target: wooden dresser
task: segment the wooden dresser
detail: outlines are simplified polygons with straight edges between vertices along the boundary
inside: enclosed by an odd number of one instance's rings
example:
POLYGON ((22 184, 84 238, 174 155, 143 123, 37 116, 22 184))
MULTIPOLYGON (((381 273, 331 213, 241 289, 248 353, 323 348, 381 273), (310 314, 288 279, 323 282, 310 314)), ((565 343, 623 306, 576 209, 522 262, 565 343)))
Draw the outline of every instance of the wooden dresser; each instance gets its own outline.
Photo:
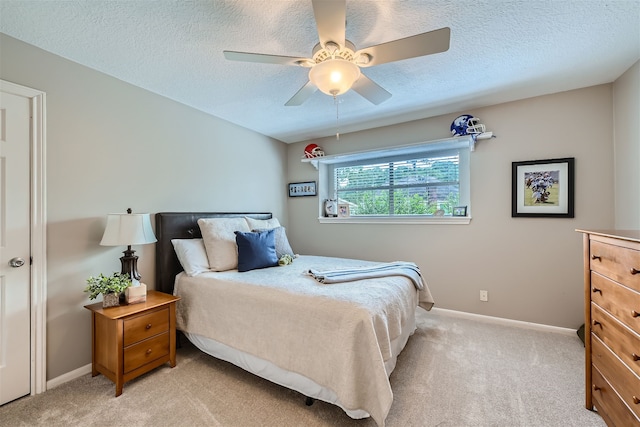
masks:
POLYGON ((176 366, 175 306, 180 297, 150 290, 147 294, 146 302, 128 305, 105 308, 100 303, 84 306, 92 312, 92 376, 102 374, 116 384, 115 396, 122 394, 123 384, 169 361, 171 368, 176 366))
POLYGON ((584 234, 585 335, 586 363, 586 407, 591 410, 595 407, 608 426, 626 427, 640 426, 640 231, 598 230, 576 230, 584 234))

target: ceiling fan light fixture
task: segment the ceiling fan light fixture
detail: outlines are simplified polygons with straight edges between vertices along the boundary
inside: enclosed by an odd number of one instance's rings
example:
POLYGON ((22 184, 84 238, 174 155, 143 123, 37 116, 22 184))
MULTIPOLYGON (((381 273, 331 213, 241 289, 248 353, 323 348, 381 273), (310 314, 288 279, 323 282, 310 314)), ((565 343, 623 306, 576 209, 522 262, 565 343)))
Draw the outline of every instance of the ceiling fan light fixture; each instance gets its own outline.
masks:
POLYGON ((309 79, 319 90, 328 95, 337 96, 347 92, 358 79, 361 75, 360 68, 352 62, 342 59, 329 59, 315 65, 309 72, 309 79))

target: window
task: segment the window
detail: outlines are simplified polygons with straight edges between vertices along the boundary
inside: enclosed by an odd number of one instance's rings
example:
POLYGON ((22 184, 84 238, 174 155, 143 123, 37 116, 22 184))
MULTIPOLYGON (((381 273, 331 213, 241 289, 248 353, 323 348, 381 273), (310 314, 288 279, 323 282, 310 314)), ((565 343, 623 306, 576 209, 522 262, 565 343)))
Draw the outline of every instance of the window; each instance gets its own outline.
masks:
POLYGON ((382 149, 331 155, 314 158, 304 158, 301 162, 310 163, 318 170, 319 219, 320 223, 331 223, 345 218, 326 217, 323 207, 325 199, 332 199, 349 206, 349 222, 362 223, 391 223, 414 224, 428 223, 449 224, 470 224, 470 152, 474 150, 475 140, 470 135, 405 145, 398 145, 382 149), (452 216, 454 207, 466 206, 467 217, 452 216))
POLYGON ((423 153, 334 164, 331 170, 331 193, 338 202, 349 204, 351 216, 431 216, 435 214, 451 215, 454 207, 461 205, 460 162, 460 152, 456 150, 443 152, 423 153))

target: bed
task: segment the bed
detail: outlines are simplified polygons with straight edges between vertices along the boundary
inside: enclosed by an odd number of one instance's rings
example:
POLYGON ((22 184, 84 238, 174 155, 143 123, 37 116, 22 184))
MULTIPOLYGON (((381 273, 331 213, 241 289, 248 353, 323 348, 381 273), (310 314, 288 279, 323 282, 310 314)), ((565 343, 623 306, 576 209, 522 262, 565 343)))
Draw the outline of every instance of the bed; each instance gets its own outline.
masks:
MULTIPOLYGON (((156 214, 156 288, 160 291, 181 296, 177 306, 177 327, 200 350, 220 359, 225 360, 261 377, 306 395, 309 403, 315 398, 339 406, 349 416, 356 419, 370 416, 382 427, 394 399, 388 377, 395 367, 397 358, 415 329, 415 312, 417 305, 429 310, 434 302, 425 283, 421 290, 415 280, 401 275, 329 284, 321 283, 307 272, 342 271, 346 269, 364 270, 379 265, 368 261, 301 255, 290 264, 239 272, 240 266, 222 271, 199 271, 193 274, 190 264, 184 269, 176 254, 175 243, 203 238, 201 226, 209 221, 249 221, 253 224, 275 220, 270 213, 197 213, 168 212, 156 214)), ((205 241, 209 242, 209 233, 205 227, 205 241)), ((208 245, 206 253, 213 252, 208 245)))

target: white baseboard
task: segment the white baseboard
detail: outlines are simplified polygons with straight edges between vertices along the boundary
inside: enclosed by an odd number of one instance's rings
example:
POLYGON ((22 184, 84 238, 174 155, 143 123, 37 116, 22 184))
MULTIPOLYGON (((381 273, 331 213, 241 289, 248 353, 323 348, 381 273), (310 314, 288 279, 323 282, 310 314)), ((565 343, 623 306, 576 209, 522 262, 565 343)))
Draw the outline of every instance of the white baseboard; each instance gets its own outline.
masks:
POLYGON ((72 371, 47 381, 47 390, 54 388, 62 384, 75 379, 92 372, 92 367, 91 363, 86 365, 72 371))
POLYGON ((517 327, 528 329, 557 333, 567 335, 577 336, 576 331, 572 329, 548 325, 527 322, 477 314, 433 307, 432 311, 446 316, 462 318, 472 320, 517 327))

